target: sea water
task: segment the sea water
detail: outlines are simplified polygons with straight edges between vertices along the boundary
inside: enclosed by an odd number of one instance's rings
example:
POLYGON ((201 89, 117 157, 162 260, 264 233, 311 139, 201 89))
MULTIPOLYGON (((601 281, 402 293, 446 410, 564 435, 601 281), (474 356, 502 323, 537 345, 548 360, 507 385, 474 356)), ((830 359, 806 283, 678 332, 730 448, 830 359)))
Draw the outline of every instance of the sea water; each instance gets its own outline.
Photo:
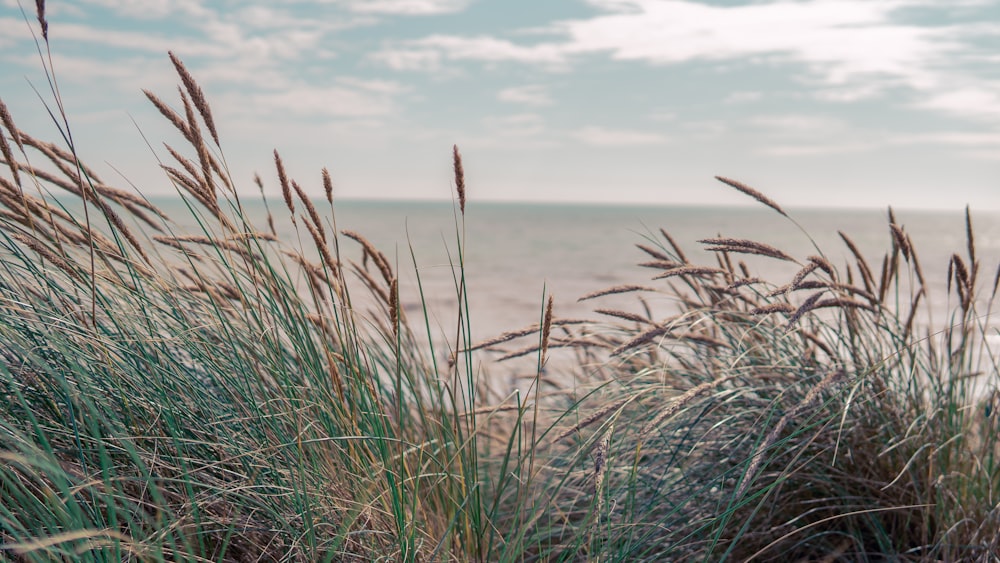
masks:
MULTIPOLYGON (((458 240, 462 240, 464 272, 474 339, 483 339, 539 322, 547 295, 554 298, 556 316, 567 318, 601 318, 592 309, 607 304, 598 300, 578 302, 580 296, 619 284, 666 285, 650 278, 661 272, 636 265, 651 258, 635 245, 666 245, 659 229, 669 232, 694 264, 715 266, 715 257, 698 241, 719 235, 762 242, 778 248, 803 263, 809 255, 823 255, 840 270, 855 261, 837 233, 841 230, 853 240, 877 276, 884 256, 891 248, 891 236, 885 210, 831 209, 787 209, 790 219, 764 207, 733 207, 649 205, 637 206, 469 202, 463 217, 450 202, 346 201, 336 201, 333 214, 325 202, 317 205, 329 227, 360 232, 383 252, 398 271, 402 307, 414 325, 423 325, 423 311, 429 312, 433 337, 455 337, 457 318, 458 240), (418 276, 423 290, 423 299, 417 288, 418 276)), ((897 221, 911 237, 930 286, 927 298, 942 317, 957 298, 947 293, 946 278, 950 256, 957 252, 968 264, 964 211, 895 211, 897 221)), ((1000 212, 973 212, 976 256, 980 263, 979 292, 989 294, 1000 257, 1000 212)), ((744 257, 753 274, 779 285, 788 282, 800 266, 767 258, 744 257)), ((307 232, 280 218, 288 215, 281 200, 270 203, 282 241, 312 245, 307 232)), ((178 200, 157 200, 157 204, 183 226, 188 212, 178 200)), ((250 220, 262 230, 267 224, 263 204, 244 202, 250 220)), ((341 257, 360 262, 361 248, 349 239, 341 238, 341 257)))

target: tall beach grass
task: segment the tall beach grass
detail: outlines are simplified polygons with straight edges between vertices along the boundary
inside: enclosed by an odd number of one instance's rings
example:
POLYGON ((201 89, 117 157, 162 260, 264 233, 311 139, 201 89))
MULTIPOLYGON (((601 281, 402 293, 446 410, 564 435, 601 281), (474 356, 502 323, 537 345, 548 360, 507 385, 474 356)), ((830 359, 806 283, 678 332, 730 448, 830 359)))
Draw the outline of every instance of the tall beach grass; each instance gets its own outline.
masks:
MULTIPOLYGON (((429 311, 406 315, 399 304, 399 269, 419 266, 419 255, 390 258, 360 233, 338 230, 332 182, 326 169, 302 184, 287 174, 279 151, 250 188, 230 175, 222 147, 224 132, 194 76, 170 53, 180 84, 176 101, 145 94, 187 143, 152 151, 198 228, 186 231, 138 192, 113 187, 79 159, 50 63, 44 2, 38 2, 39 51, 52 85, 50 112, 63 137, 54 144, 22 132, 0 100, 0 401, 0 554, 14 561, 661 561, 666 560, 995 561, 1000 547, 996 336, 991 314, 1000 270, 977 255, 972 214, 967 212, 967 244, 940 266, 948 271, 947 319, 931 319, 919 250, 889 210, 884 257, 862 256, 847 232, 840 235, 852 259, 840 265, 820 248, 804 257, 734 234, 695 242, 715 254, 715 263, 695 264, 666 230, 637 244, 649 258, 635 270, 636 282, 582 297, 594 304, 594 321, 561 319, 548 295, 539 295, 538 321, 485 342, 472 342, 464 263, 466 201, 463 156, 453 147, 456 222, 450 246, 457 311, 443 351, 431 332, 429 311), (513 358, 534 358, 533 376, 512 390, 489 378, 513 358), (760 280, 744 261, 746 256, 795 264, 798 273, 788 280, 760 280), (267 184, 281 189, 281 201, 268 201, 268 224, 254 225, 242 206, 267 184), (294 237, 280 237, 275 220, 291 220, 294 237)), ((741 181, 718 179, 794 222, 779 204, 741 181)))

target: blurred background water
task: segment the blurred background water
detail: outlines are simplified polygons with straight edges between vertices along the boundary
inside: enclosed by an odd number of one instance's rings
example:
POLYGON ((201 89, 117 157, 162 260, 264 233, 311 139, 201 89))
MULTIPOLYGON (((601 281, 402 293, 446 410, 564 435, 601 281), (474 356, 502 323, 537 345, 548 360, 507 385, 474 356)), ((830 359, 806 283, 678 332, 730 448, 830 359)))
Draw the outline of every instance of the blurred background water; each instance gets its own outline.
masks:
MULTIPOLYGON (((411 321, 423 313, 416 281, 419 272, 435 338, 454 339, 456 328, 456 231, 462 230, 465 243, 465 270, 474 338, 481 339, 539 322, 546 293, 554 296, 556 314, 564 318, 599 318, 591 310, 606 303, 576 301, 585 294, 619 284, 665 284, 651 279, 658 271, 636 266, 650 257, 634 246, 638 243, 651 245, 650 238, 663 242, 659 229, 669 232, 695 264, 715 265, 715 257, 695 241, 719 235, 768 243, 802 261, 820 251, 841 271, 846 263, 855 263, 837 231, 850 235, 877 275, 884 255, 892 246, 886 211, 847 209, 788 209, 794 222, 766 208, 748 207, 609 206, 552 204, 469 203, 463 223, 451 202, 350 201, 335 201, 337 228, 357 231, 370 240, 394 262, 399 273, 401 301, 411 321)), ((910 234, 931 287, 929 298, 934 311, 943 316, 949 305, 946 283, 948 259, 957 252, 967 261, 964 212, 958 211, 896 211, 897 222, 910 234)), ((981 264, 979 285, 983 294, 990 292, 1000 257, 1000 212, 972 212, 977 258, 981 264)), ((797 270, 797 265, 765 258, 744 257, 753 274, 778 284, 787 283, 797 270)), ((312 244, 304 228, 297 236, 281 200, 271 203, 281 238, 287 242, 301 238, 307 248, 312 244)), ((177 222, 190 225, 189 213, 178 200, 156 200, 177 222)), ((263 230, 267 215, 261 203, 244 202, 253 223, 263 230)), ((342 237, 342 256, 360 261, 360 246, 342 237)), ((327 222, 332 219, 325 201, 316 205, 327 222)), ((635 298, 619 296, 618 303, 635 298)))

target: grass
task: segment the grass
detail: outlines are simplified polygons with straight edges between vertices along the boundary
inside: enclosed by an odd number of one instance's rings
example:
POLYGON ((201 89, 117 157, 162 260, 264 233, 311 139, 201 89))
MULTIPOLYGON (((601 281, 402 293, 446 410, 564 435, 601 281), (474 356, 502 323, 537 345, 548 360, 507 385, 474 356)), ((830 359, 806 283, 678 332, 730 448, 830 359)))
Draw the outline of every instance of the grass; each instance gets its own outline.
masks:
MULTIPOLYGON (((458 192, 452 258, 457 309, 448 364, 414 326, 431 332, 429 311, 409 318, 400 310, 397 265, 359 233, 338 231, 329 173, 320 176, 327 198, 321 210, 287 174, 277 151, 273 165, 283 201, 269 207, 294 222, 294 238, 282 240, 274 226, 252 226, 226 162, 207 100, 181 60, 171 55, 182 86, 179 112, 151 92, 146 95, 188 142, 160 163, 199 228, 185 233, 142 196, 108 186, 79 160, 51 73, 61 145, 40 141, 19 130, 4 106, 0 192, 0 551, 12 561, 369 561, 952 560, 993 561, 1000 548, 997 417, 997 360, 988 344, 997 280, 982 273, 969 214, 965 245, 948 262, 949 316, 941 327, 929 326, 923 269, 907 232, 888 214, 889 252, 873 267, 844 233, 853 261, 837 267, 822 253, 797 257, 757 241, 723 237, 700 241, 717 259, 714 264, 694 264, 664 230, 640 244, 653 279, 588 295, 603 320, 580 324, 556 318, 549 300, 540 299, 538 324, 485 342, 472 342, 464 264, 464 167, 457 147, 452 155, 458 192), (535 376, 523 392, 495 389, 477 364, 533 355, 535 376), (780 282, 758 280, 741 260, 746 255, 797 264, 798 274, 780 282), (633 295, 636 306, 599 305, 633 295), (653 311, 651 294, 670 306, 653 311)), ((777 203, 740 181, 719 179, 791 220, 777 203)), ((38 4, 43 62, 48 48, 43 2, 38 4)))

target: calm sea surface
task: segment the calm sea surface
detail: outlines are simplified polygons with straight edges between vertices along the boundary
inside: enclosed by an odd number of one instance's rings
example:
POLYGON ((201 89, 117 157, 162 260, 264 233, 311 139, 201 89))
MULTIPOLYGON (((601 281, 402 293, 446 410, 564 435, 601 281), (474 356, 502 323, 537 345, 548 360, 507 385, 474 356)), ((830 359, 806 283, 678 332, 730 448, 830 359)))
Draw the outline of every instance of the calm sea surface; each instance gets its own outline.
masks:
MULTIPOLYGON (((474 336, 484 338, 539 321, 545 293, 554 295, 557 314, 563 317, 597 317, 590 311, 604 303, 576 301, 580 296, 610 286, 627 283, 650 284, 655 271, 635 266, 649 257, 634 246, 638 243, 649 244, 649 238, 663 239, 657 234, 660 227, 669 232, 696 264, 715 265, 714 257, 695 241, 718 235, 756 240, 779 248, 801 260, 820 251, 839 268, 853 260, 836 233, 842 230, 853 239, 876 272, 891 241, 885 212, 874 210, 790 210, 789 215, 805 229, 768 209, 756 208, 469 203, 464 220, 465 262, 474 336)), ((452 263, 457 263, 455 210, 450 203, 336 201, 337 228, 359 231, 399 265, 402 303, 412 319, 421 309, 415 281, 419 271, 432 319, 432 330, 454 335, 456 305, 452 263)), ((913 238, 924 270, 933 286, 930 297, 936 311, 946 309, 945 277, 949 258, 955 252, 966 258, 964 214, 958 211, 938 212, 897 210, 897 220, 913 238)), ((981 263, 980 288, 988 293, 1000 258, 1000 212, 973 212, 977 257, 981 263)), ((747 260, 755 274, 778 283, 787 282, 797 267, 767 259, 747 260)), ((175 201, 156 201, 183 225, 187 212, 175 201)), ((359 261, 361 252, 353 241, 342 239, 342 255, 359 261)), ((266 227, 266 215, 259 203, 248 208, 257 226, 266 227)), ((296 235, 289 222, 278 222, 284 240, 294 241, 296 235)), ((284 209, 279 199, 271 204, 277 218, 284 209)), ((303 230, 300 237, 308 244, 308 233, 303 230)))

